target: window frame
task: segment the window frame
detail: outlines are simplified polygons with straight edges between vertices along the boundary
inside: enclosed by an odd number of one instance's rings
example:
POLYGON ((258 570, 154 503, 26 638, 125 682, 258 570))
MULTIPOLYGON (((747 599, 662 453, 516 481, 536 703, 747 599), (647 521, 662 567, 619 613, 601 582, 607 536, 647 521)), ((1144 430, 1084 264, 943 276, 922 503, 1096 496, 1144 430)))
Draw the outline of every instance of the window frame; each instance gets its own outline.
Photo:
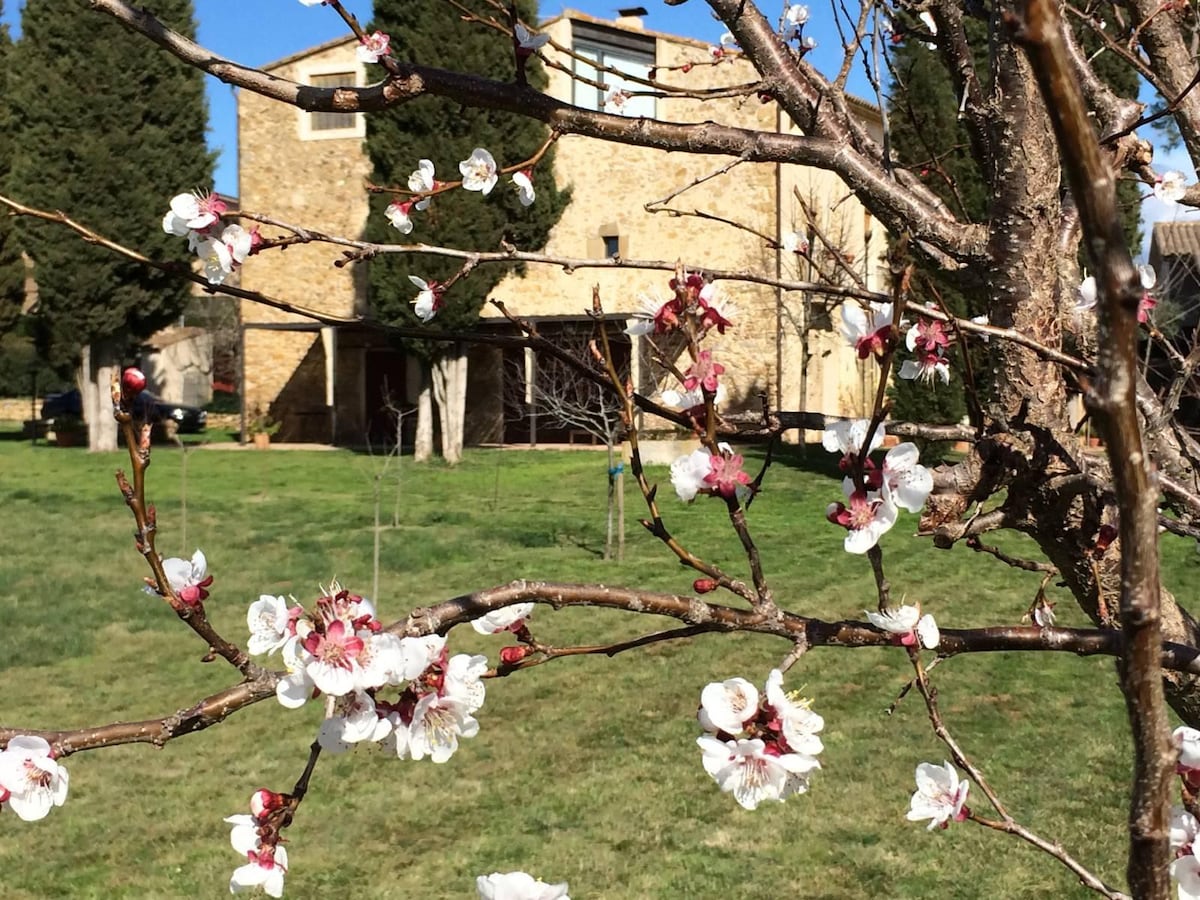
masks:
MULTIPOLYGON (((340 139, 364 139, 366 134, 364 113, 350 113, 346 114, 354 117, 353 125, 347 127, 320 129, 313 128, 314 116, 319 114, 298 109, 299 117, 299 139, 305 141, 340 139)), ((364 82, 364 68, 355 58, 341 62, 326 62, 303 67, 298 80, 305 85, 313 86, 313 78, 335 75, 348 75, 352 77, 345 85, 355 87, 362 86, 364 82)))
MULTIPOLYGON (((614 78, 611 74, 595 71, 602 65, 621 71, 621 62, 645 69, 645 74, 632 72, 627 73, 644 78, 657 64, 657 39, 649 35, 640 35, 613 29, 606 29, 587 23, 574 22, 572 26, 572 49, 579 54, 594 54, 597 65, 590 74, 582 71, 584 64, 577 58, 572 60, 572 73, 608 83, 618 90, 622 84, 612 84, 614 78)), ((571 96, 573 105, 585 109, 608 112, 631 118, 644 117, 654 119, 657 113, 657 97, 637 96, 630 99, 623 110, 605 109, 604 94, 600 89, 573 79, 571 96), (581 98, 580 94, 595 91, 595 99, 581 98)), ((635 85, 638 90, 646 89, 641 85, 635 85)))

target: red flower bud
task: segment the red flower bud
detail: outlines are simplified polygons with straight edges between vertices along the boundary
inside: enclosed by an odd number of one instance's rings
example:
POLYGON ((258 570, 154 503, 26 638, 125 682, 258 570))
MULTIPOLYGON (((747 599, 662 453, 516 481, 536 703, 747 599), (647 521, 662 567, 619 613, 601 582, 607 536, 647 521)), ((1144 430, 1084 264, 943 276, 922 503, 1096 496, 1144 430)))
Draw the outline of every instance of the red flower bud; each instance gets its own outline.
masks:
POLYGON ((718 584, 714 579, 708 578, 698 578, 693 583, 693 591, 699 594, 705 594, 717 590, 718 584))
POLYGON ((142 371, 137 368, 131 367, 125 369, 121 377, 121 386, 125 393, 130 396, 135 396, 145 389, 147 381, 146 377, 142 371))
POLYGON ((522 660, 531 652, 531 648, 524 646, 506 646, 500 650, 500 660, 503 665, 514 665, 522 660))
POLYGON ((252 795, 250 803, 251 813, 255 818, 260 819, 267 813, 282 806, 284 799, 282 795, 265 789, 260 789, 252 795))

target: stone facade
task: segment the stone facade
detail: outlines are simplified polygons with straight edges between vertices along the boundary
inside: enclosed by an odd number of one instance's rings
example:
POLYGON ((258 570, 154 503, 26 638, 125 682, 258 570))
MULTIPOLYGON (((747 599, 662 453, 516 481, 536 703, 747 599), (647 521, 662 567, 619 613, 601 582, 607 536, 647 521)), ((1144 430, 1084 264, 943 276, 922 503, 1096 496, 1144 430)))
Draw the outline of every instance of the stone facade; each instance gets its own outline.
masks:
MULTIPOLYGON (((836 239, 866 285, 876 289, 886 281, 879 260, 887 238, 835 176, 795 165, 734 164, 731 158, 660 152, 568 135, 556 142, 555 177, 573 196, 544 251, 553 256, 597 258, 616 251, 623 259, 681 261, 699 268, 759 271, 803 280, 811 275, 802 259, 773 249, 787 231, 811 231, 802 198, 821 232, 836 239), (672 209, 703 212, 741 222, 751 231, 696 217, 648 212, 643 206, 698 182, 668 203, 672 209)), ((726 366, 727 408, 758 408, 758 392, 766 391, 777 409, 803 408, 833 414, 862 414, 869 406, 867 371, 836 335, 837 314, 823 303, 768 287, 727 282, 719 286, 738 304, 737 327, 713 343, 714 354, 726 366)), ((348 330, 323 342, 316 331, 265 330, 300 325, 295 318, 247 304, 245 395, 248 408, 270 406, 290 439, 334 437, 351 443, 371 428, 380 371, 405 368, 384 358, 390 350, 380 338, 348 330), (337 409, 326 407, 325 377, 333 369, 337 409), (334 364, 326 360, 330 345, 336 346, 334 364)), ((369 173, 358 126, 321 133, 307 129, 309 115, 245 92, 239 98, 240 191, 243 208, 339 235, 359 237, 368 209, 362 184, 369 173)), ((560 45, 635 57, 654 67, 660 80, 698 90, 754 83, 752 67, 736 58, 713 66, 707 44, 644 29, 636 18, 609 22, 568 11, 542 26, 560 45)), ((669 273, 627 268, 580 268, 570 275, 558 267, 530 265, 523 276, 507 276, 492 293, 514 313, 533 318, 585 317, 595 284, 609 313, 632 313, 641 294, 666 296, 669 273)), ((366 308, 364 283, 351 269, 334 268, 335 250, 316 244, 251 258, 243 268, 243 286, 343 316, 366 308)), ((750 95, 705 102, 690 98, 634 98, 626 110, 678 122, 710 120, 772 132, 784 127, 776 107, 750 95)), ((505 426, 496 410, 503 370, 500 352, 481 347, 472 353, 468 433, 478 440, 499 439, 505 426)), ((321 74, 350 73, 362 84, 352 39, 327 44, 269 67, 267 71, 308 83, 321 74)), ((565 72, 549 67, 549 94, 571 102, 601 104, 565 72)), ((644 387, 656 374, 639 370, 646 355, 633 349, 634 379, 644 387)), ((859 111, 870 129, 877 119, 865 103, 859 111)), ((580 63, 563 54, 558 62, 578 71, 580 63)), ((482 317, 494 319, 496 311, 488 306, 482 317)))

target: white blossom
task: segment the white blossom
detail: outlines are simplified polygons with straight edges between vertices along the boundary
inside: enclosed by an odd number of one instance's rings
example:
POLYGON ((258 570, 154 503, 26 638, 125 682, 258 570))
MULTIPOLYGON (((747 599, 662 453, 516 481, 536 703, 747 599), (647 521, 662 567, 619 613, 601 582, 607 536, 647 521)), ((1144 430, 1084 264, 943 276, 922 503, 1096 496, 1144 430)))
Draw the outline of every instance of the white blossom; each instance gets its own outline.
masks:
MULTIPOLYGON (((427 193, 433 191, 437 185, 434 176, 434 163, 428 159, 420 159, 417 168, 409 177, 407 183, 409 190, 415 193, 427 193)), ((428 207, 432 198, 427 196, 415 203, 415 208, 422 211, 428 207)))
POLYGON ((711 732, 725 732, 734 736, 743 731, 746 723, 758 714, 759 695, 755 686, 745 679, 736 677, 720 682, 709 683, 702 691, 700 710, 698 714, 702 727, 711 732))
POLYGON ((478 733, 480 723, 469 714, 465 703, 452 697, 428 693, 417 703, 409 729, 408 751, 414 760, 420 760, 428 755, 434 763, 440 764, 449 760, 458 747, 459 737, 472 738, 478 733))
POLYGON ((535 200, 535 192, 531 178, 531 174, 527 171, 518 171, 512 175, 512 182, 517 187, 519 200, 522 206, 527 207, 531 206, 535 200))
POLYGON ((370 64, 377 63, 380 57, 386 56, 389 52, 390 36, 377 30, 371 34, 363 37, 356 49, 356 56, 359 61, 370 64))
POLYGON ((530 617, 534 608, 534 603, 519 603, 491 611, 471 622, 472 626, 478 633, 488 635, 508 631, 530 617))
POLYGON ((414 226, 409 214, 412 207, 411 202, 394 201, 385 208, 385 215, 391 225, 403 234, 411 234, 414 226))
MULTIPOLYGON (((851 454, 862 454, 862 448, 870 422, 866 419, 836 421, 828 426, 822 434, 822 445, 827 451, 844 455, 851 454)), ((886 435, 884 425, 880 423, 872 436, 871 444, 867 452, 873 451, 881 445, 886 435)))
POLYGON ((459 163, 460 172, 463 176, 462 183, 463 188, 470 191, 478 191, 487 196, 498 182, 497 165, 491 153, 483 148, 475 148, 470 157, 459 163))
POLYGON ((765 688, 766 700, 777 720, 776 724, 788 747, 791 752, 814 758, 823 751, 823 743, 817 735, 824 729, 824 718, 810 709, 807 701, 799 700, 783 690, 783 675, 779 669, 773 669, 768 676, 765 688))
POLYGON ((415 300, 411 301, 414 305, 414 312, 422 322, 427 323, 433 319, 440 306, 439 295, 436 283, 430 283, 414 275, 409 275, 409 281, 418 288, 419 292, 415 300))
POLYGON ((899 636, 901 644, 908 646, 916 642, 927 649, 935 649, 940 642, 940 632, 932 615, 922 615, 920 605, 908 605, 887 608, 882 611, 864 611, 869 621, 878 628, 889 633, 899 636))
POLYGON ((254 655, 266 653, 271 654, 284 645, 288 639, 289 611, 284 597, 264 594, 249 606, 247 613, 247 624, 250 636, 247 646, 248 653, 254 655))
POLYGON ((807 782, 803 777, 818 766, 815 759, 792 753, 777 755, 767 753, 764 741, 760 739, 722 741, 711 735, 703 735, 696 740, 704 754, 702 761, 705 770, 718 784, 723 791, 732 793, 738 804, 749 811, 766 801, 782 802, 790 793, 801 793, 807 789, 807 782))
POLYGON ((567 894, 568 884, 564 883, 548 885, 526 873, 519 872, 501 873, 495 872, 487 876, 477 876, 476 887, 480 900, 570 900, 567 894))
POLYGON ((230 882, 230 893, 238 893, 260 886, 268 896, 279 898, 283 895, 284 877, 287 870, 287 854, 285 846, 277 845, 248 855, 251 861, 233 871, 230 882))
POLYGON ((706 448, 699 448, 690 454, 680 457, 673 462, 670 469, 670 480, 680 499, 685 502, 691 502, 705 485, 705 479, 712 471, 712 456, 706 448))
POLYGON ((959 779, 958 771, 947 760, 942 767, 923 762, 916 767, 915 777, 917 789, 911 797, 909 810, 906 816, 909 821, 930 820, 928 830, 947 826, 951 820, 959 821, 966 816, 963 810, 969 787, 969 781, 959 779))
POLYGON ((1183 199, 1187 189, 1186 178, 1181 171, 1168 171, 1158 178, 1153 188, 1154 195, 1161 201, 1168 204, 1174 204, 1183 199))
POLYGON ((1178 765, 1186 769, 1200 769, 1200 731, 1187 726, 1181 726, 1172 733, 1172 739, 1179 752, 1178 765))
POLYGON ((0 796, 7 792, 3 805, 9 807, 22 821, 35 821, 46 817, 54 806, 62 806, 66 800, 69 784, 68 771, 54 760, 50 744, 39 736, 17 735, 10 739, 0 758, 0 796))
POLYGON ((449 659, 445 669, 443 691, 444 695, 463 703, 468 713, 472 714, 482 707, 486 696, 486 689, 482 679, 488 668, 487 657, 482 655, 457 654, 449 659))
POLYGON ((931 472, 919 463, 920 452, 916 445, 910 442, 904 442, 890 449, 885 457, 883 465, 883 492, 895 505, 913 513, 920 513, 933 487, 933 480, 931 472))

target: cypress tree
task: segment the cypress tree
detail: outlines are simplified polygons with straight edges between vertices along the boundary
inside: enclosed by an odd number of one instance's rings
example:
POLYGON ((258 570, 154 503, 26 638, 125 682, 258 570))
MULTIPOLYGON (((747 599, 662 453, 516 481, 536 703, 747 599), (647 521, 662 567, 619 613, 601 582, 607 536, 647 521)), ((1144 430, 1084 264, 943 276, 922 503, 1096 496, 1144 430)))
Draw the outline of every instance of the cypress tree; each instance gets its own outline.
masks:
MULTIPOLYGON (((208 185, 213 161, 205 146, 206 111, 201 74, 74 0, 27 0, 22 14, 22 38, 14 47, 10 89, 15 149, 9 178, 10 192, 30 205, 67 211, 73 218, 153 257, 187 259, 186 247, 178 238, 164 234, 160 224, 173 194, 208 185)), ((18 235, 34 263, 39 292, 38 343, 50 363, 78 365, 92 450, 115 447, 115 430, 102 402, 112 370, 128 359, 138 342, 177 317, 189 296, 190 284, 65 235, 60 226, 21 219, 18 235)), ((196 34, 191 0, 159 0, 154 11, 169 26, 190 37, 196 34)))
MULTIPOLYGON (((13 219, 4 212, 0 210, 0 335, 7 333, 17 323, 24 295, 24 265, 16 238, 13 219)), ((0 23, 0 186, 7 185, 13 150, 12 127, 7 85, 9 80, 12 45, 7 27, 0 23)), ((3 5, 0 1, 0 14, 3 10, 3 5)))
MULTIPOLYGON (((478 146, 490 151, 501 168, 529 159, 549 136, 546 126, 524 117, 491 110, 468 109, 448 100, 425 96, 368 118, 366 148, 373 167, 375 184, 404 188, 421 159, 432 160, 438 181, 455 181, 461 177, 458 166, 478 146)), ((532 174, 537 199, 531 207, 522 207, 510 179, 503 176, 487 197, 460 189, 435 196, 426 211, 412 210, 413 232, 406 238, 390 225, 383 211, 395 196, 374 195, 366 231, 367 239, 381 242, 414 241, 469 250, 496 250, 503 239, 526 251, 542 248, 569 198, 553 184, 552 152, 543 157, 532 174)), ((371 27, 392 35, 392 52, 398 59, 504 79, 515 77, 514 51, 511 42, 499 33, 449 14, 440 0, 377 0, 371 27)), ((411 303, 418 293, 408 276, 443 283, 457 272, 462 262, 441 257, 385 253, 368 264, 372 315, 387 323, 411 325, 418 322, 411 303)), ((431 328, 458 330, 473 328, 492 289, 511 268, 492 265, 478 267, 448 290, 431 328)), ((421 360, 428 376, 435 364, 457 352, 455 348, 431 341, 405 341, 402 346, 421 360)), ((534 89, 543 89, 547 80, 539 59, 532 57, 527 64, 528 82, 534 89)), ((536 3, 520 0, 516 11, 523 21, 536 21, 536 3)), ((485 19, 495 14, 492 8, 479 0, 464 3, 485 19)), ((442 446, 451 456, 445 433, 442 446)))

